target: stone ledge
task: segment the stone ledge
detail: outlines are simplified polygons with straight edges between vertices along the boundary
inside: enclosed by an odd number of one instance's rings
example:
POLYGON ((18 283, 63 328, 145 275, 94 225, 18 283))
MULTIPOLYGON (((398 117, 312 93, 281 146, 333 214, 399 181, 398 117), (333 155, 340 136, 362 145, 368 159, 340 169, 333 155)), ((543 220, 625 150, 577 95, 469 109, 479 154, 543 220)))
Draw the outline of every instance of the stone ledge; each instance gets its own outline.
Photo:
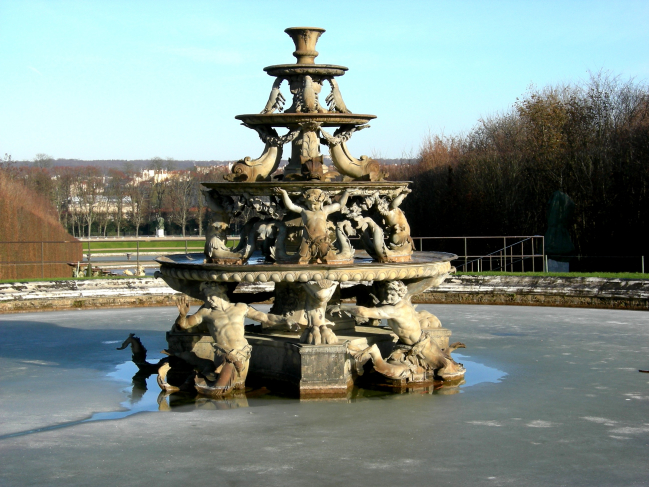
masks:
POLYGON ((450 276, 438 288, 432 288, 414 298, 413 301, 424 303, 517 305, 583 307, 649 310, 649 280, 571 277, 491 276, 450 276))
POLYGON ((563 296, 609 298, 632 299, 649 299, 649 280, 631 279, 568 277, 495 276, 465 276, 449 276, 434 292, 447 293, 496 294, 554 295, 563 296))
MULTIPOLYGON (((450 276, 439 286, 414 297, 413 302, 437 304, 479 304, 584 307, 649 310, 649 280, 613 279, 573 277, 464 276, 450 276)), ((169 287, 161 279, 149 278, 132 278, 134 279, 52 281, 0 284, 0 313, 9 313, 111 307, 123 307, 166 306, 173 304, 173 299, 178 293, 169 287)), ((246 284, 239 292, 271 291, 274 283, 246 284)), ((202 304, 198 301, 192 300, 192 304, 202 304)))

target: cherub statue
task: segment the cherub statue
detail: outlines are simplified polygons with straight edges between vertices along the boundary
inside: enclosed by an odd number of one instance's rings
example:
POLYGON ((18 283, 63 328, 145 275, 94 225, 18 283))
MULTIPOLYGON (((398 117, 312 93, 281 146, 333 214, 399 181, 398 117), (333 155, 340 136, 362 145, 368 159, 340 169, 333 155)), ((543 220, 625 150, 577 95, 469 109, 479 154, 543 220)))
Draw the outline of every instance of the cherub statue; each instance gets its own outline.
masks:
POLYGON ((398 250, 407 249, 408 245, 411 252, 414 248, 414 243, 410 235, 410 228, 405 215, 399 207, 405 198, 412 190, 408 188, 402 187, 394 198, 388 203, 386 199, 376 198, 376 204, 378 212, 383 217, 387 229, 389 233, 390 250, 398 250))
POLYGON ((339 202, 322 206, 328 195, 319 189, 308 189, 303 194, 306 207, 304 208, 293 203, 286 191, 281 188, 275 188, 276 193, 281 194, 285 207, 290 211, 300 214, 303 224, 302 242, 298 251, 300 264, 316 263, 325 263, 328 256, 333 256, 333 245, 329 236, 327 216, 340 210, 346 205, 349 195, 347 189, 343 194, 339 202))
POLYGON ((343 311, 353 316, 368 319, 386 319, 387 323, 398 338, 396 349, 387 360, 383 360, 375 344, 355 355, 358 366, 372 359, 376 370, 387 377, 395 379, 423 380, 426 371, 430 371, 446 380, 462 378, 466 370, 451 358, 450 352, 458 348, 464 348, 464 344, 457 342, 442 350, 422 326, 422 322, 436 326, 434 316, 425 311, 417 312, 411 301, 411 296, 424 289, 429 282, 425 280, 414 284, 411 290, 401 281, 393 281, 381 282, 379 288, 382 299, 376 307, 367 307, 344 304, 333 306, 328 310, 332 313, 339 313, 343 311))
POLYGON ((204 252, 206 259, 206 263, 217 263, 240 264, 244 263, 245 257, 243 253, 239 251, 233 251, 227 246, 228 240, 227 234, 229 230, 231 218, 237 211, 235 204, 229 196, 223 196, 214 190, 202 189, 206 204, 214 214, 213 220, 209 225, 206 234, 206 238, 204 252))
MULTIPOLYGON (((196 389, 203 394, 213 396, 221 396, 228 393, 235 387, 243 387, 247 375, 251 349, 244 335, 244 322, 246 317, 259 322, 264 326, 286 325, 292 332, 300 328, 289 319, 281 316, 263 313, 243 303, 230 303, 225 285, 218 282, 203 282, 200 287, 205 297, 204 305, 193 315, 188 316, 190 307, 188 298, 184 296, 178 299, 177 304, 179 314, 172 329, 188 331, 208 331, 214 340, 214 361, 212 370, 202 370, 205 379, 196 377, 196 389)), ((173 386, 163 388, 173 390, 173 386)))
POLYGON ((349 215, 350 219, 355 222, 356 227, 361 237, 361 242, 367 251, 372 257, 380 262, 400 262, 410 260, 414 248, 414 244, 410 235, 410 228, 404 213, 399 207, 403 200, 411 190, 401 187, 394 198, 390 201, 376 193, 372 196, 366 197, 364 202, 359 206, 355 204, 350 208, 349 215), (376 213, 373 218, 369 216, 363 216, 363 212, 371 210, 376 205, 376 213), (386 245, 385 237, 386 232, 388 240, 386 245))

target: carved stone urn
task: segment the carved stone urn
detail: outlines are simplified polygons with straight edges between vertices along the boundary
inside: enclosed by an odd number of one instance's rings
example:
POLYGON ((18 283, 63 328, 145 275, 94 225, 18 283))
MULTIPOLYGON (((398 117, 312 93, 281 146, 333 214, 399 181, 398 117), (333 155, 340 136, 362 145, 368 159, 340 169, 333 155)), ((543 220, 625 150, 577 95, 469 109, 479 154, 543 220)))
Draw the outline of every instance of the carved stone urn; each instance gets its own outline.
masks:
POLYGON ((292 38, 296 48, 293 54, 297 59, 297 64, 314 64, 314 59, 320 54, 314 49, 319 38, 326 30, 322 28, 312 27, 293 27, 285 29, 285 32, 292 38))

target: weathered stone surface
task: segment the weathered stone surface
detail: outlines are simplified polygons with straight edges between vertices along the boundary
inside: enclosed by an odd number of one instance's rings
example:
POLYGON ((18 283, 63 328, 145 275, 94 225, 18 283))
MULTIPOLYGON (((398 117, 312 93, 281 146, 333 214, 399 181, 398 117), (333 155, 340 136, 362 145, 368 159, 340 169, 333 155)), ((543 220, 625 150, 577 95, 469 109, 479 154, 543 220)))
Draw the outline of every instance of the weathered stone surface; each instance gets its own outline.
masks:
POLYGON ((160 279, 148 278, 136 279, 112 279, 51 281, 14 283, 0 283, 0 313, 8 313, 43 310, 80 308, 151 306, 162 306, 171 304, 171 297, 180 294, 168 286, 160 279))
POLYGON ((250 333, 245 336, 253 349, 250 362, 249 377, 254 380, 282 383, 287 390, 298 392, 300 396, 345 394, 352 385, 356 372, 352 369, 353 357, 348 347, 351 343, 353 348, 364 348, 376 344, 380 349, 389 353, 392 349, 394 337, 390 331, 380 328, 359 326, 353 331, 338 335, 338 343, 325 345, 306 345, 298 342, 298 337, 288 334, 276 333, 265 335, 250 333))
MULTIPOLYGON (((649 280, 564 277, 470 276, 450 276, 438 287, 414 296, 413 302, 425 303, 522 305, 584 307, 594 307, 618 309, 649 309, 649 280)), ((171 298, 179 293, 170 288, 160 279, 144 278, 138 279, 61 281, 49 282, 9 283, 0 284, 0 313, 8 313, 60 309, 113 307, 164 306, 173 304, 171 298)), ((235 293, 272 291, 275 287, 273 282, 240 283, 235 293)), ((201 304, 196 300, 191 304, 201 304)))
POLYGON ((591 307, 634 309, 649 309, 649 280, 637 279, 590 278, 580 277, 482 276, 451 276, 437 287, 415 297, 413 301, 431 303, 500 304, 591 307))
POLYGON ((451 276, 441 283, 435 291, 440 292, 497 293, 563 295, 590 297, 629 298, 644 299, 649 298, 649 280, 572 277, 492 276, 467 276, 451 276))

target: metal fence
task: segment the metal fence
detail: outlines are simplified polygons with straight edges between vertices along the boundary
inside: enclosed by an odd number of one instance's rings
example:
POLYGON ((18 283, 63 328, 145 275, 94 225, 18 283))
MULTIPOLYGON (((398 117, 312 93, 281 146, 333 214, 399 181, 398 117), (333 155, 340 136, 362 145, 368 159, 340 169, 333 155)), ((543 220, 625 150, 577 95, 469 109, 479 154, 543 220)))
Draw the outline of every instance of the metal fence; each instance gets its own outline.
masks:
POLYGON ((413 237, 414 242, 419 244, 418 250, 424 251, 424 241, 431 241, 442 242, 432 246, 435 250, 449 252, 458 255, 458 259, 453 262, 458 271, 472 272, 499 271, 525 272, 546 271, 547 267, 544 257, 545 253, 544 237, 539 235, 532 236, 477 236, 455 237, 413 237), (453 241, 455 245, 444 245, 445 241, 453 241))
MULTIPOLYGON (((147 237, 123 238, 107 237, 81 238, 76 241, 50 241, 0 242, 0 279, 3 274, 2 270, 8 266, 40 266, 40 277, 53 277, 48 270, 51 266, 69 265, 74 263, 83 268, 92 271, 93 265, 108 269, 118 269, 136 264, 136 268, 158 266, 153 262, 142 264, 141 257, 142 253, 155 254, 166 254, 174 252, 202 252, 205 237, 147 237), (80 260, 72 259, 66 260, 52 259, 47 247, 54 244, 68 246, 81 245, 83 255, 80 260), (105 256, 116 256, 125 255, 126 261, 94 262, 99 253, 105 256), (122 247, 106 247, 105 242, 118 242, 130 245, 122 247), (181 245, 149 245, 153 243, 160 244, 164 242, 181 242, 181 245), (26 246, 31 246, 27 251, 17 252, 16 246, 24 250, 26 246)), ((419 251, 432 250, 453 253, 459 257, 452 264, 461 272, 507 271, 512 272, 548 272, 544 238, 541 234, 531 236, 477 236, 455 237, 412 237, 419 251)), ((644 256, 583 256, 579 255, 572 258, 573 263, 586 262, 590 259, 614 259, 632 270, 618 268, 612 272, 644 272, 644 256)), ((232 236, 228 239, 236 243, 238 236, 232 236)), ((60 252, 61 256, 70 252, 60 252)))
POLYGON ((56 277, 51 274, 60 274, 67 264, 79 256, 80 242, 64 240, 58 241, 49 241, 40 240, 36 241, 8 241, 0 242, 0 279, 8 278, 10 273, 29 277, 56 277))

